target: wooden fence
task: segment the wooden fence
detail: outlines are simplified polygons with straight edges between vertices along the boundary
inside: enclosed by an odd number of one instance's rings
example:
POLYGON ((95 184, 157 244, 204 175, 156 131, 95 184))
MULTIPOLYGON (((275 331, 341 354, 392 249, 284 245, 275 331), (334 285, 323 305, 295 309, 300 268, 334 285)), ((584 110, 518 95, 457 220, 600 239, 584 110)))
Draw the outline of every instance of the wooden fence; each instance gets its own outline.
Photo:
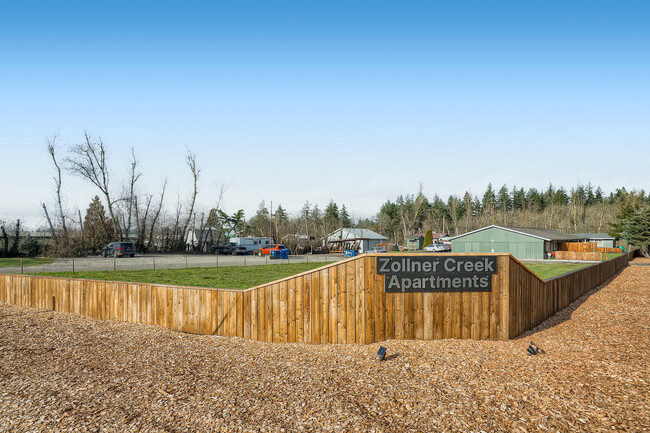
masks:
MULTIPOLYGON (((384 276, 376 273, 377 257, 387 255, 366 254, 247 290, 214 289, 20 275, 0 275, 0 302, 85 315, 96 318, 156 325, 184 332, 239 337, 267 342, 344 343, 366 344, 389 339, 509 339, 534 326, 606 279, 627 264, 628 254, 546 282, 539 279, 515 259, 506 254, 481 254, 481 256, 496 256, 498 272, 491 276, 492 290, 486 292, 384 293, 384 276)), ((399 257, 422 256, 422 254, 400 254, 399 257)))
POLYGON ((555 258, 559 260, 565 260, 588 261, 601 261, 602 257, 602 253, 591 251, 592 252, 582 251, 555 251, 555 258))
POLYGON ((564 251, 585 252, 591 252, 595 251, 597 246, 597 242, 560 242, 558 248, 559 251, 564 251))
POLYGON ((624 251, 622 249, 618 248, 613 248, 599 247, 595 249, 597 250, 596 251, 604 253, 624 253, 624 251))
POLYGON ((566 307, 581 296, 599 285, 614 275, 628 264, 634 253, 629 253, 610 260, 589 266, 565 275, 543 281, 539 279, 513 259, 510 264, 510 297, 509 302, 510 320, 509 336, 514 337, 532 328, 566 307))

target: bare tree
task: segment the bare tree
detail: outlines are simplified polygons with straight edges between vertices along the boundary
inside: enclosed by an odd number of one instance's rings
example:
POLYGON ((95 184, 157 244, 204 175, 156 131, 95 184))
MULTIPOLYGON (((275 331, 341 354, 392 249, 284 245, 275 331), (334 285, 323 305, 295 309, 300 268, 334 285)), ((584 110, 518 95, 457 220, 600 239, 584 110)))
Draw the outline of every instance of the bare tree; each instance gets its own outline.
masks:
POLYGON ((56 141, 58 137, 55 133, 51 138, 47 138, 47 148, 56 170, 56 175, 54 179, 56 190, 56 194, 58 209, 58 215, 61 222, 63 233, 63 242, 67 245, 68 239, 68 231, 66 223, 66 218, 63 210, 61 192, 62 182, 61 169, 56 158, 56 141))
POLYGON ((164 198, 167 186, 167 179, 165 179, 163 185, 159 202, 158 207, 156 211, 150 227, 149 235, 147 243, 147 248, 150 249, 152 245, 153 240, 153 236, 155 227, 160 215, 163 205, 164 198))
MULTIPOLYGON (((187 152, 186 159, 186 163, 190 170, 192 174, 193 180, 193 190, 192 197, 190 203, 188 214, 182 229, 180 233, 179 246, 181 248, 183 248, 188 227, 192 218, 193 213, 198 190, 197 186, 200 173, 200 171, 197 167, 196 160, 196 154, 192 153, 189 148, 186 148, 187 152)), ((180 207, 179 209, 179 215, 180 213, 180 207)))
MULTIPOLYGON (((126 231, 126 237, 129 238, 132 222, 132 215, 134 208, 134 196, 135 184, 141 176, 143 174, 138 172, 138 165, 139 161, 136 159, 135 152, 134 148, 131 148, 130 174, 129 189, 129 194, 127 200, 127 204, 128 208, 127 212, 126 231)), ((135 200, 136 205, 138 200, 135 200)))
POLYGON ((69 150, 72 156, 66 159, 68 169, 72 174, 92 183, 102 192, 107 203, 108 212, 114 228, 121 241, 123 237, 121 228, 113 207, 114 203, 111 199, 109 185, 109 171, 106 159, 106 148, 100 137, 98 141, 92 141, 90 135, 86 132, 84 132, 85 143, 75 145, 69 150))
POLYGON ((49 226, 52 237, 55 243, 58 243, 58 237, 56 231, 54 227, 51 219, 48 212, 47 207, 45 203, 41 203, 41 205, 44 211, 45 216, 49 226))

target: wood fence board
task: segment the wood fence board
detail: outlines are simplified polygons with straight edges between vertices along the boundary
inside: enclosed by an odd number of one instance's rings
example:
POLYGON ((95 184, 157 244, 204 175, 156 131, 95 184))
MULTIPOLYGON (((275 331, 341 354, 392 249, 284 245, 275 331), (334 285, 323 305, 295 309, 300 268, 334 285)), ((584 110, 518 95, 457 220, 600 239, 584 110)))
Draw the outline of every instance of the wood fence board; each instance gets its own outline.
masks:
POLYGON ((273 316, 273 285, 268 285, 265 289, 265 297, 266 309, 265 313, 266 329, 266 342, 272 342, 274 334, 273 327, 274 323, 273 316))
POLYGON ((253 340, 259 340, 258 335, 258 313, 259 315, 258 306, 258 295, 259 289, 254 289, 250 291, 251 298, 250 313, 250 338, 253 340))
POLYGON ((326 269, 320 272, 321 309, 321 323, 320 327, 321 331, 321 343, 326 344, 331 342, 329 333, 330 329, 330 298, 329 273, 329 269, 326 269))
POLYGON ((458 339, 462 338, 461 327, 462 303, 462 296, 458 293, 450 293, 449 296, 451 300, 451 313, 452 319, 451 328, 451 338, 458 339))
POLYGON ((297 320, 302 323, 303 335, 303 339, 297 339, 297 341, 307 343, 312 343, 312 330, 311 326, 312 304, 312 298, 311 275, 305 275, 297 279, 302 282, 303 304, 302 311, 298 310, 296 313, 297 320))
POLYGON ((450 293, 443 293, 443 304, 444 308, 443 313, 443 339, 447 339, 452 338, 452 308, 453 310, 452 302, 452 298, 450 293))
POLYGON ((257 309, 258 313, 257 318, 257 333, 259 341, 266 341, 266 332, 265 325, 266 327, 265 310, 265 296, 266 290, 265 286, 260 288, 256 289, 257 293, 257 297, 258 305, 257 309))
POLYGON ((298 333, 297 327, 296 314, 300 315, 300 304, 298 301, 298 283, 295 279, 288 282, 288 288, 287 286, 288 294, 288 341, 292 342, 296 342, 298 333))
POLYGON ((415 335, 414 330, 414 304, 413 300, 415 295, 414 293, 404 293, 403 297, 404 301, 403 310, 404 308, 404 338, 410 340, 414 339, 415 335))
POLYGON ((427 340, 434 340, 434 313, 435 315, 434 305, 435 293, 423 293, 423 334, 422 339, 427 340))
POLYGON ((243 339, 244 335, 244 310, 243 305, 244 293, 240 291, 241 292, 236 292, 237 314, 236 326, 237 330, 237 336, 243 339))
POLYGON ((471 309, 472 305, 471 300, 471 292, 463 292, 458 294, 462 299, 462 304, 463 308, 461 322, 462 320, 461 339, 471 339, 471 330, 472 318, 471 309))
POLYGON ((315 273, 310 276, 311 280, 311 284, 312 296, 311 294, 312 304, 311 331, 312 335, 312 343, 317 344, 321 344, 321 317, 322 309, 321 302, 322 298, 321 289, 321 279, 319 273, 315 273))
POLYGON ((218 303, 219 299, 218 296, 219 292, 215 290, 209 291, 210 295, 211 313, 210 335, 218 335, 218 323, 219 325, 218 316, 219 307, 218 303))
POLYGON ((378 274, 376 268, 377 260, 373 257, 367 257, 367 266, 369 266, 372 279, 368 281, 372 286, 374 309, 375 331, 374 341, 382 341, 386 339, 386 324, 385 326, 386 315, 385 300, 386 298, 383 287, 383 276, 378 274))
POLYGON ((302 277, 294 278, 295 288, 295 295, 296 309, 298 309, 298 314, 294 310, 293 320, 295 332, 294 342, 303 342, 304 336, 304 325, 302 313, 304 310, 304 288, 303 284, 302 277))
POLYGON ((358 292, 362 294, 363 298, 363 316, 361 320, 362 326, 365 326, 365 331, 363 337, 360 342, 362 344, 369 344, 377 341, 375 331, 378 320, 376 316, 377 295, 374 290, 374 274, 373 276, 374 269, 370 265, 370 260, 358 260, 359 265, 359 270, 357 274, 357 282, 358 292))
POLYGON ((346 292, 346 273, 345 265, 337 265, 337 343, 344 344, 347 342, 347 317, 346 309, 347 305, 346 292))
POLYGON ((381 284, 385 308, 384 321, 385 319, 385 337, 387 340, 395 338, 395 326, 394 322, 395 318, 395 314, 394 297, 392 293, 386 294, 384 290, 384 276, 382 275, 382 280, 381 284))
POLYGON ((248 292, 243 292, 243 339, 251 339, 251 311, 255 308, 252 304, 252 296, 251 291, 246 291, 248 292))
POLYGON ((433 326, 434 339, 443 339, 443 327, 445 311, 444 301, 443 294, 439 292, 433 294, 434 309, 433 326))
POLYGON ((237 304, 237 292, 229 292, 229 328, 230 336, 235 337, 237 336, 237 322, 238 320, 237 315, 238 311, 237 304))
POLYGON ((424 339, 424 293, 414 293, 413 296, 414 322, 414 338, 420 340, 424 339))
POLYGON ((394 318, 394 338, 400 340, 407 339, 405 332, 407 327, 406 322, 407 318, 405 314, 405 296, 402 294, 390 294, 393 298, 394 318))
POLYGON ((356 303, 356 294, 355 275, 356 273, 355 264, 358 260, 353 261, 348 261, 345 266, 346 275, 345 280, 346 305, 345 307, 346 311, 345 318, 348 320, 344 320, 346 332, 346 342, 351 344, 356 342, 356 316, 357 312, 356 303))
POLYGON ((289 327, 291 327, 294 334, 293 340, 290 341, 295 343, 295 330, 293 320, 295 313, 295 308, 292 308, 294 311, 291 318, 288 316, 289 312, 289 292, 291 292, 295 303, 295 281, 288 282, 284 281, 280 283, 279 311, 280 341, 285 343, 289 341, 289 327))
MULTIPOLYGON (((281 283, 273 284, 273 309, 272 313, 273 323, 273 342, 281 342, 281 312, 280 301, 281 283)), ((286 282, 284 282, 285 288, 286 286, 286 282)))

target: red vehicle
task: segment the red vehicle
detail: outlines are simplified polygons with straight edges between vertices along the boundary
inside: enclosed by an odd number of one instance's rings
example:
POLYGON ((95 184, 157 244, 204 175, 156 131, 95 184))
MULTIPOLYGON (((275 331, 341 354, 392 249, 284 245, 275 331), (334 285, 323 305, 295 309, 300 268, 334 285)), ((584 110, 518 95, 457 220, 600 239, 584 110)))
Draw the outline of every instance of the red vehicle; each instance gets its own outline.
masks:
POLYGON ((287 247, 281 244, 267 244, 269 245, 265 245, 258 250, 256 252, 261 256, 266 255, 270 255, 272 250, 273 251, 280 251, 286 249, 287 249, 287 247))

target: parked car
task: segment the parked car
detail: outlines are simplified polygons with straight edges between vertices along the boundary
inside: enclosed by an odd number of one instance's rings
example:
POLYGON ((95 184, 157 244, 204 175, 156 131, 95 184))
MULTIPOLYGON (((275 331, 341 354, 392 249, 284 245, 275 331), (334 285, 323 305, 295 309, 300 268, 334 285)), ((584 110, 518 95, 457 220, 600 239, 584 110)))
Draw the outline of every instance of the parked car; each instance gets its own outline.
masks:
POLYGON ((285 246, 281 244, 268 244, 255 251, 255 253, 261 256, 267 255, 271 255, 271 251, 278 251, 287 250, 289 249, 285 246))
POLYGON ((433 243, 433 244, 426 246, 424 249, 425 252, 444 252, 449 251, 452 249, 450 247, 441 243, 433 243))
POLYGON ((128 256, 133 258, 136 252, 136 248, 133 243, 127 242, 113 242, 108 244, 102 249, 101 254, 104 258, 105 257, 109 256, 120 257, 128 256))
POLYGON ((213 254, 228 254, 235 255, 239 254, 243 255, 251 253, 247 248, 237 243, 232 242, 228 242, 228 243, 218 246, 213 247, 213 254))

